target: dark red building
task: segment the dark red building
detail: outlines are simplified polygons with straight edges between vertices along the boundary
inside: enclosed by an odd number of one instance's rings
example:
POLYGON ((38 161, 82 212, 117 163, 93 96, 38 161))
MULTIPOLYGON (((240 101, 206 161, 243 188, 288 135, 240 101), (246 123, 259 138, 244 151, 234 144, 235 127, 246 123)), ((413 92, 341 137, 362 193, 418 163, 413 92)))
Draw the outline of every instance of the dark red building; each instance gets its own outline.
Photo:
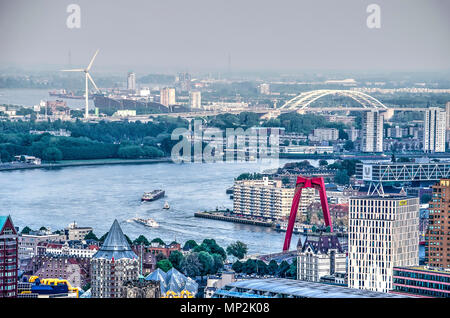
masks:
POLYGON ((7 297, 17 297, 18 270, 18 237, 17 232, 13 224, 10 216, 0 216, 0 298, 7 297))

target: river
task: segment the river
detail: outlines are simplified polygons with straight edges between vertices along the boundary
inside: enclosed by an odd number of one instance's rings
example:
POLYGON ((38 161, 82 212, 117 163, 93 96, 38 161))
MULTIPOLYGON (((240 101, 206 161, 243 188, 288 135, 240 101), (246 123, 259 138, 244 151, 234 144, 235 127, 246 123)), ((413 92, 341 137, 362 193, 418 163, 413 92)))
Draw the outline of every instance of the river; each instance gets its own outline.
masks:
MULTIPOLYGON (((259 253, 272 253, 281 251, 285 235, 269 228, 225 222, 194 217, 194 212, 219 208, 232 208, 233 202, 225 192, 226 188, 232 186, 234 178, 245 172, 259 172, 270 167, 255 163, 239 163, 187 164, 158 163, 152 164, 73 167, 54 169, 37 169, 0 172, 0 215, 11 214, 14 224, 22 229, 25 225, 37 230, 42 226, 49 227, 53 230, 62 229, 75 220, 79 226, 92 226, 98 238, 108 230, 115 218, 119 221, 123 230, 132 240, 142 234, 151 239, 158 237, 169 243, 174 240, 183 243, 191 238, 199 242, 206 238, 213 238, 224 248, 236 240, 241 240, 248 245, 250 254, 259 253), (143 192, 155 189, 165 189, 166 197, 157 201, 141 203, 140 198, 143 192), (136 216, 153 218, 160 224, 160 228, 149 228, 129 220, 136 216), (162 210, 165 200, 171 205, 169 210, 162 210)), ((298 235, 292 238, 292 248, 298 240, 298 235)), ((279 165, 296 160, 280 160, 279 165)), ((312 160, 310 164, 317 165, 317 161, 312 160)))

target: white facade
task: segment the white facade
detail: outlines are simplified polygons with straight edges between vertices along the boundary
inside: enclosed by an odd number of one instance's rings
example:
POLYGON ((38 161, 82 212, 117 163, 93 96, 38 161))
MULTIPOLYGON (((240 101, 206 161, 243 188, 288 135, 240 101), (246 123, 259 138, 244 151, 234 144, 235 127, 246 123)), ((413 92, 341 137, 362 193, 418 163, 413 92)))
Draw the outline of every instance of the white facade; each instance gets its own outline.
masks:
POLYGON ((135 90, 136 88, 136 74, 134 72, 130 72, 129 74, 128 72, 127 83, 127 89, 130 90, 135 90))
POLYGON ((264 84, 261 84, 259 88, 260 88, 260 94, 265 95, 270 95, 270 84, 266 83, 262 83, 264 84))
POLYGON ((349 264, 348 287, 375 291, 386 292, 393 289, 393 267, 415 266, 419 264, 419 256, 418 252, 419 242, 419 199, 415 197, 395 196, 387 197, 371 196, 355 197, 350 199, 349 214, 349 264))
POLYGON ((191 91, 190 94, 190 108, 199 109, 202 107, 201 104, 201 92, 199 91, 191 91))
POLYGON ((383 152, 383 116, 380 112, 376 111, 370 111, 366 112, 363 112, 362 135, 362 146, 361 148, 362 152, 383 152))
POLYGON ((450 102, 449 100, 446 104, 446 130, 450 130, 450 102))
MULTIPOLYGON (((233 189, 233 213, 245 215, 251 217, 261 217, 276 220, 289 217, 291 207, 294 194, 294 188, 283 188, 280 180, 275 181, 269 180, 266 176, 261 180, 243 180, 235 181, 233 189)), ((302 190, 302 194, 299 206, 298 213, 305 213, 308 206, 314 201, 315 195, 315 189, 306 188, 302 190)))
POLYGON ((309 136, 309 140, 314 141, 320 141, 318 142, 325 141, 331 141, 338 140, 339 138, 339 133, 338 129, 332 128, 318 128, 314 129, 313 134, 309 136))
POLYGON ((164 88, 160 90, 160 103, 165 106, 174 105, 176 104, 176 100, 175 89, 173 88, 164 88))
POLYGON ((424 152, 445 152, 446 114, 446 113, 442 108, 433 107, 428 109, 425 113, 424 130, 424 140, 423 144, 424 148, 424 152))

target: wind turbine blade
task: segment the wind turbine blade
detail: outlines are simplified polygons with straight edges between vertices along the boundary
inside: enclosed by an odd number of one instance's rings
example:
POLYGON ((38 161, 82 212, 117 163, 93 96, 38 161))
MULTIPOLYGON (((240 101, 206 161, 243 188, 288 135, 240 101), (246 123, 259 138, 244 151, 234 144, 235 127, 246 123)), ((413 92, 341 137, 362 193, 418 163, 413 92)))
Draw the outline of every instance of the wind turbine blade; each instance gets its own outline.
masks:
POLYGON ((92 66, 93 62, 94 62, 95 58, 97 55, 99 51, 99 48, 95 53, 88 66, 86 69, 88 72, 92 66))
POLYGON ((60 70, 63 72, 82 72, 85 70, 83 69, 71 69, 67 70, 60 70))
POLYGON ((93 79, 90 75, 89 73, 86 73, 89 79, 96 89, 98 91, 100 91, 96 84, 95 83, 93 79))

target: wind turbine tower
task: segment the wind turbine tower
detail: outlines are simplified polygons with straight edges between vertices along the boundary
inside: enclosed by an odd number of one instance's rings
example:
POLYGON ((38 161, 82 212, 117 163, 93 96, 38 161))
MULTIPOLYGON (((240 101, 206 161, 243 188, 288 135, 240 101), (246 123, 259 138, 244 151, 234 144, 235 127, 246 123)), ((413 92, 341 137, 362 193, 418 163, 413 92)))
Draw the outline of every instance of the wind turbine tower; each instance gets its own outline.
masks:
POLYGON ((85 74, 85 118, 88 119, 89 115, 88 96, 89 92, 88 81, 92 81, 91 82, 94 86, 96 90, 96 91, 100 91, 89 73, 89 72, 96 57, 99 51, 100 50, 97 50, 91 60, 87 67, 84 69, 75 69, 61 70, 64 72, 84 72, 85 74))

